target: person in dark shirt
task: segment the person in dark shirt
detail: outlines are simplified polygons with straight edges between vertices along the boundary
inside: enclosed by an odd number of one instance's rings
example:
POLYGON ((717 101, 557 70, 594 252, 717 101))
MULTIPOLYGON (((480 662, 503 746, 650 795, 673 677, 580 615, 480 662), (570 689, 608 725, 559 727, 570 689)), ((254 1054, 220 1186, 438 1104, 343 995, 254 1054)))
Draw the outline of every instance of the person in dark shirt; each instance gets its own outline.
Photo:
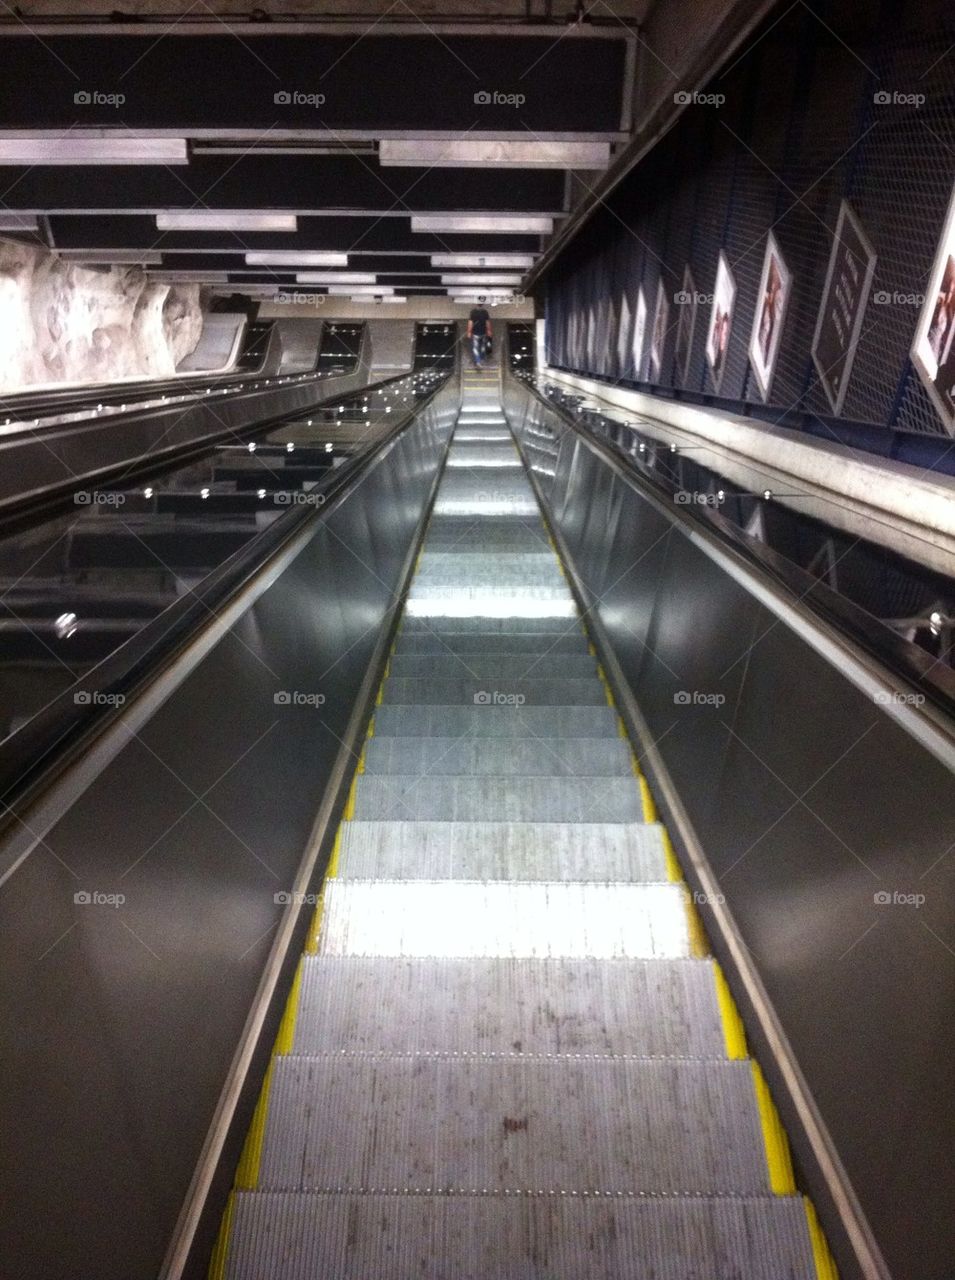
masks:
POLYGON ((467 335, 470 342, 473 360, 476 367, 481 367, 485 349, 485 343, 492 335, 492 327, 489 313, 483 305, 479 305, 471 310, 467 330, 467 335))

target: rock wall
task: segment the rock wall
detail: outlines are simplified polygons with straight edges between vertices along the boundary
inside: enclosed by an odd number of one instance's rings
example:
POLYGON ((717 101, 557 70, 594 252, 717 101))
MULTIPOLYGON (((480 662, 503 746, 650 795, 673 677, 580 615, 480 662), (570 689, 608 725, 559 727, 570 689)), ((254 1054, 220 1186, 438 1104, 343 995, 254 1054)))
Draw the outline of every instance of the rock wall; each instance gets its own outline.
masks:
POLYGON ((97 382, 132 377, 165 377, 174 373, 178 363, 196 347, 203 326, 199 285, 171 285, 150 281, 139 267, 90 268, 62 261, 42 247, 0 238, 0 392, 13 392, 30 386, 63 382, 97 382))

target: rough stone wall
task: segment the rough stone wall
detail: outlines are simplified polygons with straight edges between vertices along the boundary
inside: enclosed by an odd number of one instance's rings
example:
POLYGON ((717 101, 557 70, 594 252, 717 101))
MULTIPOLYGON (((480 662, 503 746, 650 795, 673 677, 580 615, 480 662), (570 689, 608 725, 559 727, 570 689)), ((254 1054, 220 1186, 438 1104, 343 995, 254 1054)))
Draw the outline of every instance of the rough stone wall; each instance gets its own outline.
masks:
POLYGON ((199 285, 170 285, 150 281, 139 267, 115 267, 97 270, 62 261, 42 247, 0 238, 0 392, 12 392, 30 386, 62 382, 96 382, 128 377, 161 377, 173 374, 178 363, 196 347, 203 326, 199 285))

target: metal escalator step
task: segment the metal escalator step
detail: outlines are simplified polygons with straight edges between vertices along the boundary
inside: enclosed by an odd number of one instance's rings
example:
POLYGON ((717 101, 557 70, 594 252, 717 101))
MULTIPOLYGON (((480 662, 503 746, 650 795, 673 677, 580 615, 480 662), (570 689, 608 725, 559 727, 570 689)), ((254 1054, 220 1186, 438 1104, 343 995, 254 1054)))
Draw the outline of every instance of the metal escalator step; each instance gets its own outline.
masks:
POLYGON ((505 707, 517 715, 527 707, 556 706, 593 706, 606 705, 605 688, 595 676, 583 679, 558 679, 529 676, 495 680, 491 678, 415 678, 394 676, 386 679, 382 692, 383 704, 400 705, 467 705, 479 708, 505 707))
POLYGON ((455 434, 448 452, 446 465, 450 468, 462 467, 495 468, 521 468, 521 462, 513 441, 506 439, 501 441, 465 439, 455 434))
POLYGON ((769 1194, 768 1169, 750 1063, 723 1059, 621 1058, 357 1057, 280 1055, 274 1059, 259 1179, 260 1189, 339 1191, 372 1190, 668 1194, 769 1194))
POLYGON ((359 775, 354 796, 354 817, 359 820, 415 820, 540 822, 573 823, 600 821, 630 823, 642 820, 642 803, 635 777, 444 777, 398 774, 386 776, 359 775))
POLYGON ((553 678, 557 674, 562 679, 596 678, 597 664, 594 657, 585 653, 576 655, 535 653, 517 654, 456 654, 446 652, 434 655, 394 655, 388 672, 391 678, 443 678, 466 677, 481 679, 519 680, 523 678, 553 678))
POLYGON ((399 956, 624 958, 689 957, 691 950, 684 887, 674 884, 611 884, 433 881, 394 882, 332 879, 326 882, 319 950, 321 954, 399 956))
POLYGON ((522 472, 507 469, 489 473, 479 479, 467 472, 452 470, 445 472, 435 502, 434 511, 439 515, 525 515, 539 517, 539 508, 527 481, 522 472))
POLYGON ((382 705, 376 708, 374 720, 374 737, 391 736, 460 737, 469 735, 484 738, 538 737, 618 737, 617 717, 610 706, 523 706, 519 708, 488 705, 382 705))
POLYGON ((429 524, 425 536, 425 545, 430 549, 443 539, 457 549, 466 547, 475 541, 490 544, 502 543, 505 550, 512 543, 538 551, 545 549, 548 536, 546 527, 539 515, 535 518, 487 518, 443 516, 434 515, 429 524))
POLYGON ((393 774, 442 776, 449 775, 530 777, 534 775, 553 776, 633 777, 629 744, 621 738, 556 738, 544 740, 533 738, 482 740, 445 737, 434 738, 390 736, 373 738, 367 743, 364 770, 366 775, 393 774))
POLYGON ((487 631, 461 635, 440 630, 400 633, 395 644, 395 656, 463 654, 479 656, 528 654, 550 659, 559 656, 588 654, 587 636, 574 624, 565 634, 540 632, 530 632, 511 634, 487 631))
POLYGON ((546 546, 541 546, 532 551, 491 550, 479 554, 469 553, 465 558, 455 552, 443 552, 429 549, 426 545, 418 564, 416 579, 422 576, 437 577, 455 584, 455 578, 448 576, 454 574, 462 585, 476 578, 496 580, 496 575, 502 574, 509 575, 521 571, 526 579, 533 579, 539 570, 557 571, 558 562, 554 553, 546 546))
POLYGON ((650 1280, 815 1280, 816 1275, 803 1205, 799 1197, 613 1199, 576 1197, 425 1196, 244 1192, 236 1196, 227 1280, 410 1280, 650 1280))
POLYGON ((642 881, 659 882, 668 879, 661 826, 657 824, 611 823, 404 821, 371 821, 356 819, 343 825, 337 875, 343 879, 514 881, 626 883, 642 881))
POLYGON ((550 613, 571 616, 575 610, 573 599, 564 579, 554 570, 553 575, 539 573, 528 580, 516 575, 503 582, 483 581, 477 574, 462 582, 460 574, 455 581, 424 576, 413 581, 408 597, 410 613, 432 612, 419 610, 415 606, 433 601, 453 606, 441 612, 459 612, 466 605, 470 616, 482 616, 482 605, 491 605, 486 611, 501 616, 507 611, 507 615, 533 616, 541 606, 560 605, 560 609, 546 610, 550 613))
POLYGON ((726 1055, 711 959, 631 960, 450 959, 306 956, 293 1044, 295 1053, 353 1053, 558 1054, 721 1057, 726 1055))
POLYGON ((530 617, 490 617, 474 616, 425 618, 407 614, 403 617, 400 635, 404 636, 417 633, 470 636, 492 633, 507 635, 532 634, 583 635, 582 625, 577 618, 550 616, 536 618, 530 617))

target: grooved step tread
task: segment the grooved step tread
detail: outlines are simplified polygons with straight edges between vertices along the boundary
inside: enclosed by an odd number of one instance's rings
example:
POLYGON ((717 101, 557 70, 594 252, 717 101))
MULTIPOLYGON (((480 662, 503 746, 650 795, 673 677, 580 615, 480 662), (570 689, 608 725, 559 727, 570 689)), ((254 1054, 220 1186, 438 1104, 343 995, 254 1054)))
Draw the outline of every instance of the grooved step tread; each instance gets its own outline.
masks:
POLYGON ((395 644, 395 656, 428 655, 442 656, 450 653, 486 657, 501 655, 530 655, 548 658, 565 655, 580 655, 589 653, 587 637, 573 624, 565 634, 544 632, 506 633, 488 631, 464 634, 443 631, 400 632, 395 644))
POLYGON ((571 706, 429 705, 421 704, 400 706, 383 704, 375 709, 374 736, 482 737, 491 738, 534 737, 540 739, 551 737, 619 737, 617 716, 610 706, 571 706))
POLYGON ((763 1195, 771 1190, 750 1062, 723 1059, 359 1057, 284 1055, 274 1060, 259 1179, 259 1189, 334 1191, 384 1190, 449 1191, 453 1190, 763 1195))
POLYGON ((455 1197, 247 1192, 236 1196, 233 1241, 227 1280, 405 1280, 418 1276, 425 1280, 816 1280, 804 1210, 799 1197, 660 1199, 546 1198, 463 1196, 455 1197))
POLYGON ((676 884, 627 884, 430 881, 368 881, 333 879, 326 882, 319 950, 322 954, 392 956, 626 958, 685 958, 692 954, 684 887, 676 884))
POLYGON ((338 875, 340 879, 512 881, 599 883, 663 882, 668 878, 662 828, 659 824, 609 823, 402 821, 352 821, 346 824, 340 837, 338 875))
POLYGON ((472 678, 463 675, 457 678, 440 677, 424 678, 392 676, 387 679, 382 690, 382 704, 464 706, 480 708, 503 707, 518 713, 529 707, 555 706, 560 707, 607 705, 605 688, 596 677, 564 679, 526 676, 472 678))
POLYGON ((661 1055, 720 1057, 726 1055, 712 960, 591 960, 383 958, 323 955, 306 957, 295 1029, 294 1053, 386 1053, 661 1055))
POLYGON ((487 741, 446 737, 432 738, 395 736, 372 738, 367 744, 365 754, 365 773, 443 776, 466 775, 473 777, 500 775, 509 777, 554 776, 634 777, 628 743, 620 738, 523 738, 487 741))
POLYGON ((629 823, 640 822, 643 813, 640 793, 634 777, 598 777, 534 776, 517 778, 494 776, 470 777, 435 777, 409 774, 373 775, 359 775, 354 795, 354 819, 480 821, 486 819, 515 822, 541 822, 570 823, 599 821, 629 823))

